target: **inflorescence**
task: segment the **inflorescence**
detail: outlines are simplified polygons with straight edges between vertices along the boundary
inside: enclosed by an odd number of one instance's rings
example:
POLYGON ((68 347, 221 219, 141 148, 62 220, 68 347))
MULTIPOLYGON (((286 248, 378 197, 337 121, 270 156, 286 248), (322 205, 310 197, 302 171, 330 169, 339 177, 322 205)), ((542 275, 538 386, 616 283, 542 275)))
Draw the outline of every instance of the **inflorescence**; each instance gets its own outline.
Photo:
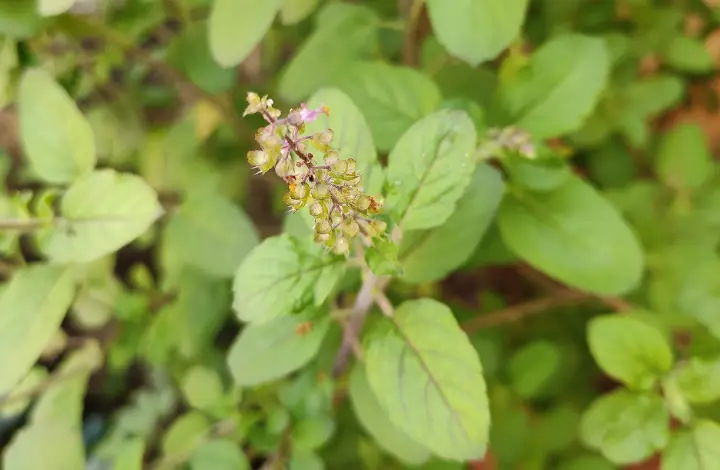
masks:
POLYGON ((365 195, 360 184, 362 178, 357 172, 357 163, 353 158, 340 159, 336 149, 332 148, 333 131, 329 129, 305 136, 305 123, 315 121, 322 113, 329 116, 330 110, 325 106, 309 110, 303 102, 299 108, 291 109, 285 118, 281 118, 281 112, 273 107, 273 99, 250 92, 247 96, 248 105, 243 116, 260 113, 268 125, 259 129, 255 137, 261 149, 250 151, 247 156, 248 161, 261 175, 272 169, 288 184, 288 190, 283 199, 293 213, 309 205, 309 212, 315 218, 314 239, 337 254, 349 253, 351 239, 362 233, 368 240, 385 234, 387 226, 385 222, 372 218, 381 211, 381 203, 371 196, 365 195), (308 149, 308 144, 323 154, 323 165, 314 163, 315 156, 308 149))

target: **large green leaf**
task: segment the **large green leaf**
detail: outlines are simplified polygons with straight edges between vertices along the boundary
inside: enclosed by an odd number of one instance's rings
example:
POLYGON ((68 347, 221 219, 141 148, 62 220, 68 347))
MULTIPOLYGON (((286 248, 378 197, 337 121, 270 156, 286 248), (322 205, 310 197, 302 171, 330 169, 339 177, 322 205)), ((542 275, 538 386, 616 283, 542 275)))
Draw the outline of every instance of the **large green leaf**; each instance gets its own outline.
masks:
POLYGON ((661 397, 652 393, 635 393, 622 389, 600 397, 584 413, 581 425, 581 437, 586 444, 598 450, 611 461, 618 464, 627 464, 641 462, 665 447, 669 438, 669 415, 661 397))
POLYGON ((6 449, 3 458, 3 470, 35 470, 42 469, 65 470, 85 470, 85 453, 80 429, 72 426, 72 424, 61 422, 45 422, 30 425, 17 433, 6 449))
POLYGON ((419 299, 403 302, 390 318, 384 318, 370 333, 366 339, 365 363, 368 381, 376 397, 392 422, 410 437, 444 459, 461 461, 479 459, 484 455, 487 447, 490 421, 488 401, 481 363, 470 341, 460 328, 450 309, 440 302, 430 299, 419 299))
POLYGON ((283 316, 262 324, 252 324, 244 328, 228 353, 227 363, 236 385, 244 387, 254 386, 280 378, 304 366, 316 355, 329 326, 329 317, 319 318, 315 310, 303 314, 283 316))
POLYGON ((712 421, 703 419, 696 422, 691 429, 681 431, 673 436, 662 455, 661 470, 720 470, 720 448, 718 444, 720 440, 720 425, 712 421))
POLYGON ((41 235, 41 244, 45 253, 53 260, 60 263, 77 263, 90 262, 119 249, 146 232, 162 212, 156 193, 141 177, 127 173, 121 173, 108 169, 95 171, 74 183, 63 196, 60 207, 60 216, 51 229, 41 235))
POLYGON ((412 68, 377 62, 359 62, 347 68, 336 85, 351 97, 363 113, 369 124, 379 150, 390 150, 404 132, 414 123, 434 110, 441 101, 440 91, 435 83, 426 75, 412 68))
POLYGON ((440 43, 453 55, 474 66, 494 58, 518 36, 523 23, 528 0, 426 0, 430 21, 440 43))
POLYGON ((477 168, 471 182, 457 204, 457 208, 443 225, 424 231, 411 231, 404 234, 400 248, 399 257, 404 271, 403 281, 417 283, 431 282, 443 278, 454 269, 466 262, 476 249, 491 223, 504 193, 504 184, 499 171, 488 165, 483 165, 477 168))
POLYGON ((567 34, 554 38, 539 48, 532 56, 528 67, 522 70, 503 90, 504 100, 517 126, 532 133, 536 138, 541 139, 560 135, 579 129, 598 101, 608 79, 610 67, 609 56, 603 40, 576 34, 567 34))
POLYGON ((45 70, 32 68, 26 71, 21 77, 18 90, 18 98, 20 137, 23 148, 34 172, 45 181, 56 184, 69 183, 92 171, 96 162, 96 150, 91 126, 65 91, 45 70))
POLYGON ((234 441, 227 439, 215 439, 203 444, 195 451, 190 463, 190 470, 250 470, 251 466, 241 448, 234 441))
POLYGON ((708 147, 707 141, 702 129, 699 125, 692 123, 681 123, 662 135, 656 162, 657 172, 662 181, 669 186, 677 190, 694 190, 703 185, 712 175, 713 158, 708 147))
POLYGON ((378 445, 386 451, 400 460, 410 465, 418 465, 427 461, 430 455, 428 450, 409 438, 407 434, 403 432, 391 422, 371 389, 363 366, 359 364, 354 367, 350 377, 349 395, 355 415, 363 427, 375 440, 378 445))
POLYGON ((167 226, 165 234, 166 240, 181 260, 211 275, 219 277, 232 277, 243 259, 260 242, 252 222, 243 210, 214 191, 204 190, 197 190, 189 193, 184 201, 167 226))
POLYGON ((310 247, 293 239, 286 234, 266 239, 249 253, 243 261, 235 275, 233 287, 234 293, 233 308, 241 321, 263 323, 282 315, 286 315, 300 310, 312 295, 314 286, 322 270, 335 263, 345 262, 344 258, 327 255, 315 246, 310 247))
POLYGON ((511 249, 536 268, 571 286, 598 294, 615 295, 625 293, 635 288, 640 281, 644 266, 643 251, 633 232, 614 207, 593 188, 574 174, 564 183, 553 191, 538 193, 515 191, 506 196, 499 211, 498 224, 504 240, 511 249))
POLYGON ((225 67, 232 67, 241 63, 261 40, 270 27, 282 4, 282 0, 265 0, 259 2, 255 0, 214 0, 209 19, 209 40, 210 50, 214 59, 221 65, 225 67))
POLYGON ((455 209, 457 200, 462 196, 474 173, 474 165, 472 156, 476 143, 476 131, 473 123, 465 112, 452 110, 441 110, 430 115, 415 124, 404 133, 389 155, 387 174, 389 189, 387 196, 387 206, 403 230, 416 230, 433 228, 446 222, 455 209))
POLYGON ((3 365, 0 369, 0 395, 9 392, 29 371, 53 336, 57 332, 64 317, 72 302, 75 291, 72 273, 64 267, 44 264, 33 264, 18 270, 14 275, 0 298, 0 357, 3 365))
POLYGON ((591 353, 598 364, 607 374, 623 382, 629 386, 640 389, 651 389, 662 375, 669 371, 673 363, 673 355, 670 346, 659 329, 646 323, 640 319, 627 315, 619 316, 611 314, 593 318, 588 327, 588 341, 591 353))
POLYGON ((380 20, 376 12, 366 6, 344 3, 330 3, 317 14, 316 29, 303 43, 282 73, 279 83, 279 94, 285 99, 292 102, 304 100, 319 88, 332 84, 355 60, 372 58, 377 52, 379 45, 378 32, 380 20))

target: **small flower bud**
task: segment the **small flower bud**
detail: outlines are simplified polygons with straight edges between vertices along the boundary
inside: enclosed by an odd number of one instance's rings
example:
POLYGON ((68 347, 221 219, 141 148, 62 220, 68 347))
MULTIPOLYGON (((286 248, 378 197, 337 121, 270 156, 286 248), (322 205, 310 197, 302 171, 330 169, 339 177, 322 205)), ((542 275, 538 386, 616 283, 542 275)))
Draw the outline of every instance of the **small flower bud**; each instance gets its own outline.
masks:
POLYGON ((332 231, 332 227, 330 221, 326 220, 322 220, 318 222, 317 222, 315 226, 315 232, 319 234, 328 234, 332 231))
POLYGON ((327 199, 330 195, 330 189, 327 184, 318 183, 311 189, 311 194, 314 199, 320 200, 327 199))
POLYGON ((370 208, 371 204, 371 199, 367 196, 364 195, 359 197, 355 200, 355 206, 359 211, 364 212, 365 212, 370 208))
POLYGON ((342 224, 342 229, 345 234, 350 238, 355 237, 359 232, 360 228, 357 222, 351 219, 347 219, 343 225, 342 224))
POLYGON ((322 215, 324 215, 325 209, 323 205, 319 202, 315 201, 317 202, 314 202, 310 205, 309 210, 310 214, 314 217, 318 217, 322 215))
POLYGON ((343 237, 338 237, 335 242, 333 248, 333 252, 338 255, 343 255, 349 252, 349 242, 347 238, 343 237))

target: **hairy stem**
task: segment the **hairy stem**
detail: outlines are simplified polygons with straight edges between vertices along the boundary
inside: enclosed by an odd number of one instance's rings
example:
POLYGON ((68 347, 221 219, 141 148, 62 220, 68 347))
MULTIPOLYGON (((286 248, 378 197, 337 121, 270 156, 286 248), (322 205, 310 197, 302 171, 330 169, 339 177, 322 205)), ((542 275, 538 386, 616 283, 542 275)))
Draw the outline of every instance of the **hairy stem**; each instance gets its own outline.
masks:
POLYGON ((45 228, 52 224, 52 221, 47 219, 0 219, 0 231, 6 231, 29 232, 45 228))
POLYGON ((359 337, 367 315, 375 301, 378 292, 383 292, 383 291, 391 279, 387 277, 378 277, 368 270, 367 274, 349 315, 349 319, 344 330, 343 339, 341 346, 337 353, 333 367, 333 376, 336 378, 343 374, 348 365, 349 361, 359 337))

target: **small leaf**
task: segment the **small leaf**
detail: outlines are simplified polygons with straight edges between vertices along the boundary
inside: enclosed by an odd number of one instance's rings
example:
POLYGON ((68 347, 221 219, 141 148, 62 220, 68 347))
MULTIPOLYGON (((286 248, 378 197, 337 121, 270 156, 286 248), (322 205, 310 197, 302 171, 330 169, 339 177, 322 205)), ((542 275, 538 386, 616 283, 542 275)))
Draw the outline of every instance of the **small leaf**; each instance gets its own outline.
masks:
POLYGON ((368 248, 365 253, 365 260, 373 273, 379 276, 402 276, 402 267, 398 259, 398 245, 392 240, 386 239, 375 240, 374 245, 368 248))
POLYGON ((333 435, 335 431, 335 423, 329 416, 322 416, 318 417, 306 418, 294 424, 292 428, 292 434, 293 450, 296 452, 304 452, 316 450, 323 446, 333 435))
POLYGON ((0 356, 3 365, 0 369, 0 395, 9 392, 28 372, 38 359, 47 344, 58 330, 63 319, 72 302, 75 293, 72 272, 63 267, 43 264, 33 264, 18 270, 11 279, 0 300, 0 356))
POLYGON ((37 10, 36 2, 19 2, 15 0, 0 0, 0 34, 13 38, 20 39, 24 39, 36 34, 44 27, 47 22, 47 18, 43 18, 37 10))
POLYGON ((21 77, 18 90, 18 98, 20 137, 24 150, 34 172, 45 181, 55 184, 68 184, 93 170, 96 163, 96 152, 93 133, 91 126, 65 91, 46 71, 39 69, 28 69, 21 77))
POLYGON ((112 470, 143 470, 143 460, 145 449, 145 443, 143 438, 128 438, 120 445, 116 455, 114 457, 112 470))
POLYGON ((609 57, 604 40, 576 34, 565 34, 554 38, 544 44, 532 55, 528 68, 521 70, 520 74, 503 90, 504 99, 509 111, 515 118, 516 126, 533 134, 537 140, 557 136, 577 130, 594 108, 607 82, 610 68, 609 57))
POLYGON ((562 365, 562 358, 560 349, 554 344, 548 341, 539 340, 531 343, 521 349, 511 357, 508 366, 508 372, 511 384, 516 393, 521 397, 527 399, 540 396, 562 365))
POLYGON ((83 470, 85 466, 85 453, 80 428, 75 427, 68 423, 58 422, 45 422, 31 425, 20 430, 6 448, 3 457, 3 470, 35 470, 42 469, 65 470, 83 470))
POLYGON ((580 434, 584 442, 591 447, 597 449, 608 459, 617 464, 628 464, 641 462, 665 447, 669 438, 669 416, 661 397, 651 393, 635 393, 622 389, 599 397, 583 415, 580 434))
POLYGON ((695 423, 692 429, 680 431, 671 438, 670 442, 662 454, 661 470, 720 470, 720 449, 717 444, 720 440, 720 425, 712 421, 702 419, 695 423))
POLYGON ((391 149, 402 135, 414 123, 434 110, 441 101, 440 90, 428 76, 412 68, 377 62, 359 62, 348 68, 336 84, 341 89, 357 104, 369 124, 377 146, 381 150, 386 151, 391 149))
POLYGON ((669 344, 660 331, 641 320, 627 315, 604 315, 591 320, 588 327, 588 343, 592 354, 596 362, 608 375, 621 381, 630 387, 640 389, 650 389, 664 373, 671 369, 673 362, 673 355, 669 344))
POLYGON ((303 101, 319 88, 330 85, 345 72, 348 67, 357 60, 370 58, 377 52, 379 45, 379 28, 380 20, 376 12, 368 6, 343 3, 330 3, 317 13, 316 30, 305 40, 283 71, 278 84, 279 93, 283 99, 293 102, 303 101), (321 63, 317 62, 321 57, 321 63))
POLYGON ((63 13, 70 9, 74 4, 76 0, 38 0, 37 4, 39 13, 44 16, 55 16, 63 13))
POLYGON ((253 0, 214 0, 209 19, 209 40, 210 50, 214 59, 221 65, 225 67, 233 67, 241 63, 261 40, 270 27, 282 4, 282 0, 265 0, 260 2, 253 0))
POLYGON ((93 172, 73 184, 63 196, 60 207, 61 220, 57 221, 52 229, 41 235, 41 244, 45 253, 54 261, 60 263, 86 263, 100 258, 126 245, 147 231, 162 212, 162 208, 153 189, 140 177, 127 173, 119 173, 109 169, 101 169, 93 172))
POLYGON ((288 463, 288 470, 323 470, 326 468, 322 459, 317 454, 310 452, 302 452, 300 453, 293 453, 288 463))
POLYGON ((703 42, 701 40, 680 35, 671 39, 666 49, 662 55, 665 61, 669 66, 684 72, 695 73, 705 73, 713 70, 715 66, 713 58, 703 42))
POLYGON ((693 357, 678 366, 677 370, 673 372, 673 376, 680 391, 685 399, 693 403, 710 403, 720 399, 720 359, 706 359, 698 357, 693 357))
POLYGON ((409 465, 419 465, 427 461, 430 455, 428 451, 409 437, 391 422, 372 391, 368 382, 363 365, 359 364, 354 367, 350 377, 349 395, 355 415, 367 433, 371 435, 380 447, 403 462, 409 465))
POLYGON ((191 407, 202 410, 210 410, 222 401, 224 393, 221 379, 215 371, 206 367, 197 365, 190 368, 185 374, 182 379, 181 388, 186 401, 191 407))
POLYGON ((280 13, 281 22, 285 25, 292 25, 300 22, 312 14, 319 4, 320 0, 284 0, 280 13))
POLYGON ((214 191, 196 190, 189 193, 180 208, 175 212, 166 229, 166 242, 170 244, 181 260, 211 275, 219 277, 232 277, 244 258, 260 242, 253 224, 243 210, 214 191))
POLYGON ((481 165, 476 170, 472 180, 459 200, 456 209, 444 224, 426 231, 411 231, 404 234, 400 247, 399 255, 404 273, 403 281, 414 283, 423 283, 435 281, 444 278, 454 269, 466 262, 476 249, 491 223, 504 193, 504 185, 499 171, 488 165, 481 165))
POLYGON ((483 458, 487 447, 490 419, 486 388, 479 359, 467 336, 463 333, 449 308, 443 304, 429 298, 403 302, 392 317, 383 319, 366 339, 366 369, 368 381, 376 397, 392 422, 412 439, 425 446, 438 456, 448 460, 463 461, 483 458))
POLYGON ((429 229, 444 224, 454 211, 457 201, 463 194, 472 177, 474 170, 472 156, 476 143, 476 133, 474 125, 465 112, 450 110, 440 110, 414 124, 400 139, 389 155, 387 176, 390 187, 387 197, 387 206, 403 230, 429 229))
POLYGON ((505 243, 522 258, 538 269, 570 286, 602 295, 617 295, 628 292, 636 287, 640 281, 644 266, 643 251, 633 232, 614 207, 578 176, 571 175, 567 181, 555 190, 541 193, 517 191, 507 194, 501 206, 498 217, 498 224, 505 243))
POLYGON ((165 457, 192 452, 199 446, 204 438, 210 430, 210 420, 198 411, 191 411, 183 414, 176 418, 167 430, 162 439, 162 452, 165 457))
POLYGON ((453 55, 474 66, 494 58, 518 36, 525 17, 528 0, 457 0, 450 2, 443 0, 427 0, 428 12, 433 29, 440 43, 453 55))
POLYGON ((238 445, 229 439, 216 439, 201 445, 194 453, 190 463, 190 470, 250 470, 251 468, 247 458, 238 445))
POLYGON ((229 351, 227 361, 236 385, 243 387, 249 387, 275 380, 303 367, 316 355, 329 326, 329 317, 317 319, 317 311, 309 313, 279 317, 269 322, 257 325, 253 324, 245 327, 229 351))
POLYGON ((337 263, 326 266, 322 269, 314 287, 314 294, 315 306, 319 306, 323 304, 332 293, 338 283, 346 272, 347 266, 345 263, 337 263))
POLYGON ((658 174, 664 183, 676 190, 690 190, 697 189, 705 183, 711 175, 712 159, 707 142, 702 130, 697 124, 689 123, 682 123, 675 126, 669 131, 662 134, 656 162, 658 174))
POLYGON ((330 266, 344 261, 343 257, 331 257, 313 247, 309 250, 286 234, 266 239, 251 251, 243 261, 235 275, 233 287, 234 293, 233 307, 240 320, 247 322, 266 322, 282 315, 288 315, 301 309, 306 296, 311 293, 322 270, 330 266))

